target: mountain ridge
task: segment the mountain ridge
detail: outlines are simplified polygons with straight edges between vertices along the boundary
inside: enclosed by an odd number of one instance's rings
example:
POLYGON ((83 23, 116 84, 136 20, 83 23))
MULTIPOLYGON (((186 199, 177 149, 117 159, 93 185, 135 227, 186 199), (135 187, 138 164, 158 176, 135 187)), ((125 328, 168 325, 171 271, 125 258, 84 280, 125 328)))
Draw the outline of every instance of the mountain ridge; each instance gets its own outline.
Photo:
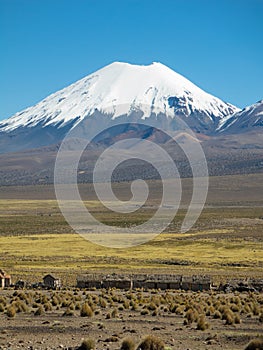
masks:
POLYGON ((243 130, 250 131, 258 127, 263 127, 263 99, 251 105, 244 108, 240 111, 235 113, 232 115, 222 120, 219 124, 218 131, 225 133, 238 133, 243 130))

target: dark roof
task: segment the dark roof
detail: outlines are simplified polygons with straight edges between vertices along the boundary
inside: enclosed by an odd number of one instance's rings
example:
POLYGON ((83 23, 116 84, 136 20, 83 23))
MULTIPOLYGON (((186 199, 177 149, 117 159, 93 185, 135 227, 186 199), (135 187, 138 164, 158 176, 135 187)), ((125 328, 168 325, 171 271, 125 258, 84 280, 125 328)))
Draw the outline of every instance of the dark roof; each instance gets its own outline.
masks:
POLYGON ((47 279, 45 278, 50 277, 55 280, 59 280, 59 278, 54 276, 55 275, 48 274, 44 276, 43 279, 47 279))

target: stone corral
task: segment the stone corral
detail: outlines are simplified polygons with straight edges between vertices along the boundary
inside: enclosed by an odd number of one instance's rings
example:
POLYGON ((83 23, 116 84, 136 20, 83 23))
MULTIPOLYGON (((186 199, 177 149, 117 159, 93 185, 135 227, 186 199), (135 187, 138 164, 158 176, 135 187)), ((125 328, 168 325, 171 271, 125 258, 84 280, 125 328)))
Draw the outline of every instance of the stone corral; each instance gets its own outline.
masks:
POLYGON ((167 274, 159 275, 148 275, 144 274, 130 275, 121 275, 115 274, 109 275, 89 274, 77 276, 77 288, 116 288, 126 290, 139 288, 150 289, 159 289, 164 290, 168 289, 179 290, 187 290, 198 291, 207 290, 211 289, 211 278, 208 276, 187 276, 167 274))

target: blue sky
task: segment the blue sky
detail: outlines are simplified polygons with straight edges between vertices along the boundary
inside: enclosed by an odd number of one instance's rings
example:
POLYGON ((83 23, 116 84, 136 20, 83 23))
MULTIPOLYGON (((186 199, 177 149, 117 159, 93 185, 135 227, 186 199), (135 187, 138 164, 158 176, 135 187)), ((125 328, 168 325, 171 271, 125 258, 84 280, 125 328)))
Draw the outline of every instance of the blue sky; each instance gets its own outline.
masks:
POLYGON ((0 0, 0 50, 1 54, 0 77, 0 119, 8 117, 16 112, 36 103, 51 93, 114 61, 122 61, 139 64, 148 64, 154 61, 160 61, 186 77, 205 90, 226 101, 241 107, 254 103, 263 98, 263 0, 105 0, 0 0))

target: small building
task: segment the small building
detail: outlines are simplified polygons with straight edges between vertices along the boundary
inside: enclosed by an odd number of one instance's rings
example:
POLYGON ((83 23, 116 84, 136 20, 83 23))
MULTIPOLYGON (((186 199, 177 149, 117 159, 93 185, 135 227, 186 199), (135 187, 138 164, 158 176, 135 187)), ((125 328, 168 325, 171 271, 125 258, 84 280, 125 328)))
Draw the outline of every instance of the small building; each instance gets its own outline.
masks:
POLYGON ((43 283, 44 287, 51 288, 60 288, 61 286, 61 280, 59 278, 52 276, 54 275, 48 274, 47 275, 43 277, 43 283))
POLYGON ((3 288, 10 287, 11 283, 11 276, 7 274, 1 269, 0 270, 0 288, 3 288))

